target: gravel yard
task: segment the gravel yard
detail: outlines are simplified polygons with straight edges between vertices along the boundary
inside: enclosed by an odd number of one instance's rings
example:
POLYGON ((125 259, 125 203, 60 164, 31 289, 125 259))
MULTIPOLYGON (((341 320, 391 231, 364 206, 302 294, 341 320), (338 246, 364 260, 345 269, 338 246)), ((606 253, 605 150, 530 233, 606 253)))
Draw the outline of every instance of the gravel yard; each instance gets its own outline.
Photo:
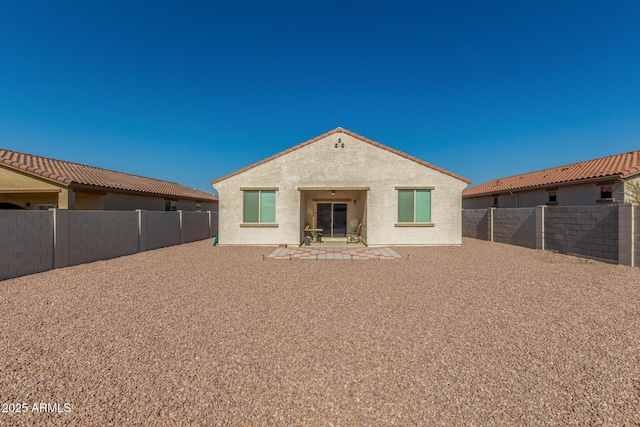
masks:
POLYGON ((393 261, 263 260, 274 248, 213 247, 207 240, 0 282, 0 394, 3 406, 0 425, 342 425, 640 425, 640 268, 626 267, 466 238, 462 247, 393 248, 404 258, 393 261))

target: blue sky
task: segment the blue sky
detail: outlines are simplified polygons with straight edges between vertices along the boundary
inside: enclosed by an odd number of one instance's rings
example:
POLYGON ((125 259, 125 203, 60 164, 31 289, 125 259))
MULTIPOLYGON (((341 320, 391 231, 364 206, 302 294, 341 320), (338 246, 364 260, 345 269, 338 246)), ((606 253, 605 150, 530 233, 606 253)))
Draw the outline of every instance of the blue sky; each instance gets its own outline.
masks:
POLYGON ((440 1, 321 1, 180 2, 176 1, 0 1, 0 147, 172 181, 212 193, 211 180, 340 126, 469 178, 476 184, 495 178, 640 148, 640 2, 636 1, 440 1))

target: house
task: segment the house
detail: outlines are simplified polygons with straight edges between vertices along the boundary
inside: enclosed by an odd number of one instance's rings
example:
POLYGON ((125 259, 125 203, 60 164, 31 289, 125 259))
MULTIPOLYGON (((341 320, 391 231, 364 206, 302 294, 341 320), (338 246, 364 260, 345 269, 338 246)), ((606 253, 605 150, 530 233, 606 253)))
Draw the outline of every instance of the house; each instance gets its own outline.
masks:
POLYGON ((457 245, 461 243, 461 191, 471 182, 467 179, 347 130, 338 128, 211 182, 219 196, 219 242, 223 245, 269 245, 282 244, 299 245, 304 239, 304 226, 322 230, 323 240, 345 239, 347 232, 354 232, 360 224, 362 241, 369 245, 457 245))
POLYGON ((4 149, 0 149, 0 209, 47 209, 55 207, 64 209, 87 210, 130 210, 141 209, 153 211, 177 210, 194 211, 217 211, 217 196, 200 191, 178 184, 85 165, 28 154, 4 149))
POLYGON ((610 204, 628 201, 628 185, 640 176, 640 150, 623 153, 503 178, 497 179, 463 190, 463 208, 468 209, 495 207, 529 207, 541 205, 575 206, 580 205, 610 204))

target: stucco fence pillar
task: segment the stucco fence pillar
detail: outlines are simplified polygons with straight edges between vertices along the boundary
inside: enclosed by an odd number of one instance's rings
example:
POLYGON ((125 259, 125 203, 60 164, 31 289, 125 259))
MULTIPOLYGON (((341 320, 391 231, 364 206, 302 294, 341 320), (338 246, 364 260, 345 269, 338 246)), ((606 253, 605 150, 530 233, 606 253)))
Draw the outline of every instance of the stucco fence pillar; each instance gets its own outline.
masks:
POLYGON ((635 266, 635 253, 636 249, 634 244, 635 236, 635 207, 630 204, 622 204, 618 206, 618 263, 624 265, 635 266))
POLYGON ((535 235, 536 249, 541 250, 545 250, 545 223, 544 225, 545 217, 545 212, 546 206, 537 206, 535 212, 535 235))
POLYGON ((67 267, 69 264, 69 242, 70 238, 69 215, 69 211, 66 209, 57 209, 51 209, 53 217, 53 268, 58 268, 67 267))
POLYGON ((138 252, 143 252, 147 250, 147 230, 146 226, 147 216, 147 210, 136 210, 138 217, 138 252))

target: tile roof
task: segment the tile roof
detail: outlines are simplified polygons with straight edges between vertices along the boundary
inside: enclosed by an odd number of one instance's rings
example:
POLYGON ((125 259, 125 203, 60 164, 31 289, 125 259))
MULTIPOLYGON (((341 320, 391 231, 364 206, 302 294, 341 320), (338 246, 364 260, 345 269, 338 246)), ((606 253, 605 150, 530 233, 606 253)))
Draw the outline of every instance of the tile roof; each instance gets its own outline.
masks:
POLYGON ((619 177, 623 178, 640 173, 640 149, 635 151, 608 156, 537 171, 522 174, 493 180, 464 190, 463 197, 472 197, 495 193, 518 190, 536 187, 573 183, 577 181, 602 178, 619 177))
POLYGON ((269 161, 311 144, 326 137, 336 133, 343 133, 382 149, 383 149, 420 164, 460 180, 469 184, 471 181, 459 175, 436 166, 410 155, 377 142, 348 130, 339 127, 335 129, 320 135, 314 138, 304 142, 257 162, 224 176, 211 181, 212 185, 216 183, 227 179, 231 177, 244 172, 269 161))
POLYGON ((38 156, 4 149, 0 149, 0 164, 52 181, 68 186, 78 184, 122 191, 201 200, 218 200, 216 196, 175 183, 110 170, 96 167, 38 156))

